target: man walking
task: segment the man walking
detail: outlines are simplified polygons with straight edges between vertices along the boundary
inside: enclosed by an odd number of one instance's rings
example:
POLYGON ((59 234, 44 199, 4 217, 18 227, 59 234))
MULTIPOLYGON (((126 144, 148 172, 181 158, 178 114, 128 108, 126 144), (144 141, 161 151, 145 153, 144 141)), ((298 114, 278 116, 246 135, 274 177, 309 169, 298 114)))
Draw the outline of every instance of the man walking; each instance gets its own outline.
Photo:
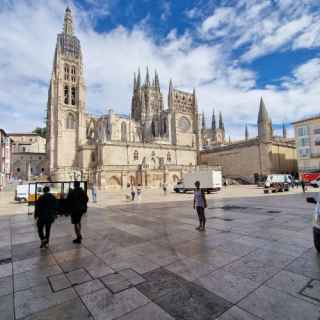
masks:
POLYGON ((47 185, 43 189, 44 194, 40 196, 36 202, 35 209, 35 218, 37 221, 37 225, 39 237, 41 241, 41 245, 40 248, 48 247, 50 238, 50 232, 51 226, 54 221, 56 215, 57 207, 57 201, 55 197, 50 193, 50 189, 47 185), (45 234, 43 233, 45 228, 45 234))
POLYGON ((196 209, 198 215, 199 221, 199 225, 196 229, 196 230, 201 231, 205 231, 205 225, 206 221, 205 212, 205 208, 207 208, 207 203, 206 198, 204 193, 200 188, 200 183, 201 182, 197 181, 195 183, 196 190, 194 192, 194 197, 193 208, 196 209))
POLYGON ((80 182, 75 180, 74 185, 74 189, 70 189, 67 199, 68 203, 68 205, 71 215, 71 223, 75 225, 74 226, 76 237, 77 238, 73 240, 73 244, 74 243, 80 244, 82 240, 81 229, 81 219, 83 214, 87 211, 87 207, 88 197, 86 193, 80 186, 80 182))
POLYGON ((95 204, 97 201, 97 191, 95 183, 94 184, 93 182, 91 191, 92 193, 92 200, 95 204))

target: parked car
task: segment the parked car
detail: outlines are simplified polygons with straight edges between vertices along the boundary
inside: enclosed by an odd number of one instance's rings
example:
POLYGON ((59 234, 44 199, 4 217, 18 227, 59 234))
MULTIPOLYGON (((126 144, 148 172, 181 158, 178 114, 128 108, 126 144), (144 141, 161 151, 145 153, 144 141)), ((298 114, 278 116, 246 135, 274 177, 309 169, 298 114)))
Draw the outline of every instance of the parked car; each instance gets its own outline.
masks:
POLYGON ((315 188, 319 188, 320 184, 320 177, 318 177, 318 178, 313 180, 309 182, 310 185, 315 188))
POLYGON ((316 204, 315 211, 313 217, 313 233, 314 245, 318 252, 320 252, 320 206, 319 195, 317 200, 315 197, 309 197, 305 200, 309 203, 311 203, 316 204))

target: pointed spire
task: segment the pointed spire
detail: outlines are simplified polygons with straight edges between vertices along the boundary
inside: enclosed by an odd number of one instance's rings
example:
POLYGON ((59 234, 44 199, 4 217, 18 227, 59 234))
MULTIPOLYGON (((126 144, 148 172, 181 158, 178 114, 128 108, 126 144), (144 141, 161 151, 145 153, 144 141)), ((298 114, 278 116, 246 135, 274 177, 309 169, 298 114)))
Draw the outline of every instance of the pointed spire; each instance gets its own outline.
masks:
POLYGON ((138 70, 138 74, 137 78, 136 85, 137 90, 140 89, 141 85, 141 78, 140 67, 138 70))
POLYGON ((155 87, 160 90, 160 86, 159 77, 156 69, 155 72, 155 87))
POLYGON ((219 129, 225 130, 224 129, 224 125, 223 121, 222 114, 223 113, 219 112, 219 129))
POLYGON ((73 22, 72 15, 71 11, 69 7, 67 7, 65 11, 64 24, 64 34, 68 35, 73 36, 74 31, 73 26, 73 22))
POLYGON ((173 84, 172 79, 170 79, 169 86, 169 94, 170 96, 173 92, 173 84))
POLYGON ((282 125, 282 130, 283 138, 287 138, 287 131, 284 121, 282 125))
POLYGON ((145 85, 146 87, 150 87, 150 81, 149 70, 147 66, 146 78, 145 81, 145 85))
POLYGON ((193 92, 193 101, 195 109, 197 110, 198 104, 197 102, 196 91, 194 87, 193 92))
POLYGON ((133 91, 135 92, 137 88, 137 82, 136 78, 136 74, 134 71, 134 76, 133 91))
POLYGON ((260 103, 258 118, 258 123, 266 121, 269 121, 269 118, 267 110, 264 102, 262 97, 261 96, 260 103))
POLYGON ((172 80, 171 78, 169 84, 168 99, 168 106, 169 110, 171 110, 172 112, 173 106, 173 85, 172 80))
POLYGON ((249 137, 249 133, 247 123, 245 126, 245 140, 248 141, 249 137))
POLYGON ((202 129, 206 129, 206 125, 205 116, 204 112, 202 112, 202 129))
POLYGON ((215 111, 213 108, 212 117, 211 129, 214 131, 216 130, 216 120, 215 115, 215 111))

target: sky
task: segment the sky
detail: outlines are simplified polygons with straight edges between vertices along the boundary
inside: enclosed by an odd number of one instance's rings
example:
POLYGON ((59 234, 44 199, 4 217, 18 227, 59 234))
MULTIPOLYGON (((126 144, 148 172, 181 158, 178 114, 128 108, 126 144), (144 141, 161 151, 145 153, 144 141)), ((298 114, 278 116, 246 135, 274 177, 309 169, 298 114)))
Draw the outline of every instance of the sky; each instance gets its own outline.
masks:
POLYGON ((0 127, 9 132, 28 132, 39 126, 44 126, 48 89, 51 74, 56 37, 62 30, 65 8, 70 5, 74 19, 76 37, 80 38, 84 61, 84 68, 87 91, 86 105, 88 112, 97 115, 104 114, 110 108, 119 113, 126 114, 130 113, 133 81, 133 74, 140 68, 144 76, 146 68, 158 71, 162 91, 166 103, 169 82, 171 78, 175 88, 190 91, 196 88, 199 110, 205 114, 207 126, 211 124, 212 110, 221 111, 225 122, 226 134, 233 139, 243 139, 245 124, 248 124, 250 136, 256 135, 256 125, 260 97, 262 96, 274 125, 276 134, 280 134, 283 121, 288 127, 288 133, 293 133, 290 123, 302 117, 319 113, 320 89, 320 4, 318 0, 138 0, 0 0, 0 127))

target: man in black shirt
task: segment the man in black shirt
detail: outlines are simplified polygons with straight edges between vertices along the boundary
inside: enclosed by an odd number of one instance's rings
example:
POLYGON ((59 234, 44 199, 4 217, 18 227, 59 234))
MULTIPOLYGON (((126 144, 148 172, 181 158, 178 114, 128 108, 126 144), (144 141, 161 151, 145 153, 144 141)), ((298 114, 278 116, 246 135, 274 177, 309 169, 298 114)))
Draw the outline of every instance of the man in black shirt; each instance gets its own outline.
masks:
POLYGON ((50 233, 51 226, 54 221, 56 215, 57 207, 57 201, 55 197, 49 192, 50 188, 46 185, 43 189, 44 194, 40 196, 36 202, 35 209, 35 218, 37 222, 38 233, 41 241, 41 245, 40 248, 47 247, 49 243, 50 233), (45 235, 43 233, 45 227, 45 235))
POLYGON ((80 182, 75 180, 74 185, 74 189, 70 189, 67 199, 68 203, 69 210, 71 214, 71 223, 74 224, 75 231, 76 235, 76 239, 73 240, 73 243, 77 243, 80 244, 82 240, 81 229, 81 219, 83 214, 87 211, 87 207, 88 197, 84 190, 80 187, 80 182))

